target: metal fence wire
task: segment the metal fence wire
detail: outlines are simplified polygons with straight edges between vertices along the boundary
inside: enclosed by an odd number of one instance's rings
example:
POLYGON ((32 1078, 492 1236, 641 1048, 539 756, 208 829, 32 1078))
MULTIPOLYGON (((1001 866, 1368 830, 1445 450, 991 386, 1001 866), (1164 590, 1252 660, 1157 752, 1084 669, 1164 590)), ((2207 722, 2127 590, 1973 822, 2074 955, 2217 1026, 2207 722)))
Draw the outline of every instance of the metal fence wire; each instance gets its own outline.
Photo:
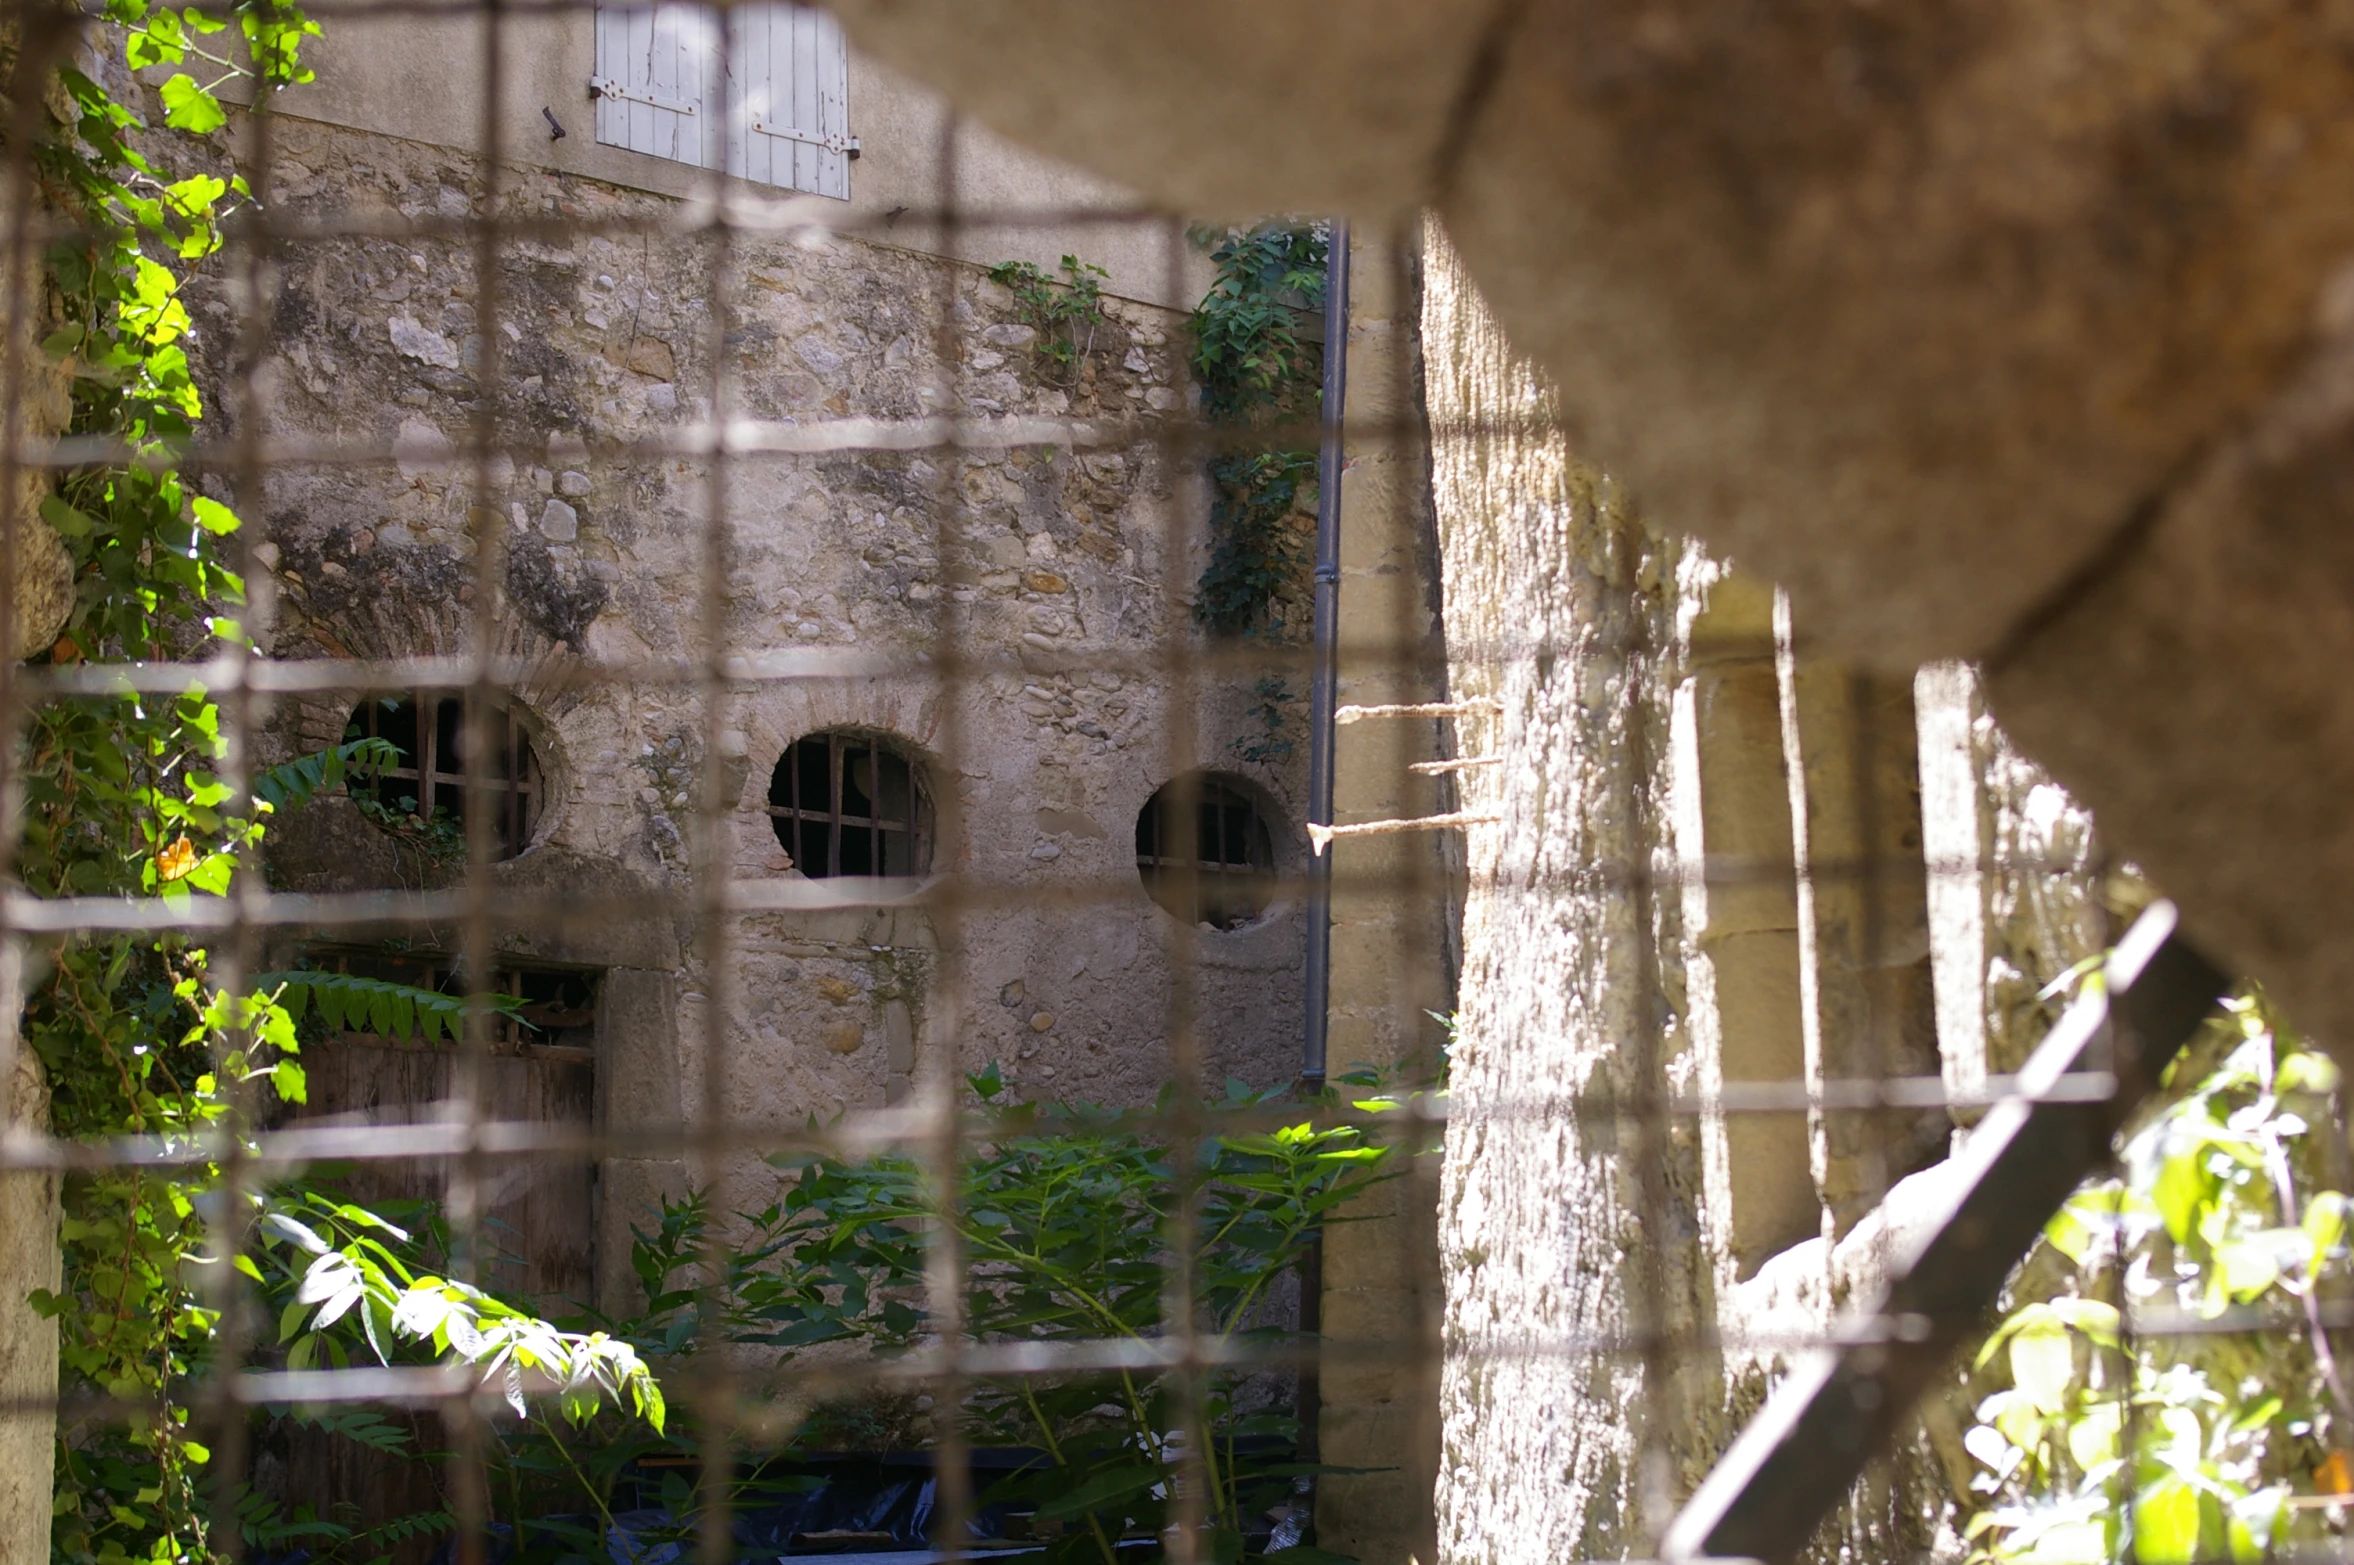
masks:
MULTIPOLYGON (((210 699, 229 815, 278 767, 372 738, 399 751, 270 816, 222 891, 0 896, 12 1023, 68 945, 132 938, 207 952, 206 990, 301 989, 307 1103, 253 1085, 215 1122, 137 1136, 8 1128, 8 1178, 66 1208, 108 1170, 178 1180, 211 1225, 189 1286, 218 1321, 171 1395, 210 1454, 197 1477, 210 1534, 175 1557, 506 1560, 553 1514, 552 1556, 720 1560, 859 1550, 1215 1560, 1321 1542, 1372 1560, 1969 1551, 2016 1532, 1960 1533, 2035 1456, 2029 1430, 1980 1465, 1969 1355, 2005 1309, 2068 1291, 2018 1267, 2072 1188, 2099 1170, 2223 985, 2154 914, 2037 1055, 1941 1057, 1923 935, 1938 882, 2088 885, 2083 852, 1930 842, 1912 695, 1806 668, 1788 608, 1682 632, 1661 608, 1697 560, 1589 495, 1493 489, 1475 503, 1571 513, 1599 540, 1581 624, 1439 613, 1507 590, 1431 490, 1501 440, 1553 441, 1540 399, 1463 412, 1425 364, 1436 237, 1330 225, 1328 309, 1287 284, 1315 394, 1252 423, 1205 413, 1186 315, 1210 273, 1187 216, 1084 200, 900 85, 851 102, 849 178, 925 184, 889 207, 742 179, 743 134, 685 160, 607 147, 606 178, 555 161, 669 91, 610 76, 594 102, 541 54, 654 16, 573 3, 320 4, 322 79, 194 137, 162 130, 165 66, 129 73, 119 25, 16 0, 19 60, 75 66, 143 114, 157 182, 235 167, 254 190, 214 256, 177 261, 203 418, 173 453, 26 419, 45 360, 13 348, 1 486, 165 459, 245 523, 222 543, 246 602, 172 662, 68 643, 0 669, 7 794, 20 816, 45 760, 24 738, 44 710, 210 699), (306 1187, 412 1215, 436 1268, 585 1330, 667 1304, 670 1338, 639 1343, 670 1390, 673 1438, 616 1409, 565 1425, 561 1384, 416 1346, 301 1357, 249 1276, 288 1264, 253 1202, 306 1187), (1215 1320, 1239 1165, 1201 1150, 1300 1127, 1352 1127, 1397 1176, 1333 1215, 1239 1317, 1215 1320), (1538 1253, 1472 1258, 1459 1226, 1502 1138, 1608 1147, 1627 1228, 1557 1237, 1629 1304, 1585 1317, 1538 1253), (1144 1275, 1070 1248, 1024 1269, 991 1250, 972 1172, 1013 1148, 1125 1137, 1141 1151, 1059 1198, 1159 1230, 1144 1275), (1320 450, 1275 533, 1268 611, 1248 634, 1215 630, 1198 609, 1228 458, 1320 450), (1661 777, 1748 766, 1788 797, 1787 710, 1804 695, 1843 726, 1821 779, 1851 831, 1719 837, 1713 804, 1678 822, 1661 777), (1856 974, 1856 1005, 1747 1050, 1723 928, 1691 907, 1789 895, 1745 937, 1856 974), (828 1168, 903 1184, 859 1239, 912 1269, 868 1298, 844 1250, 776 1248, 757 1214, 828 1168), (1622 1443, 1628 1514, 1554 1531, 1590 1501, 1549 1470, 1481 1471, 1480 1417, 1532 1430, 1525 1451, 1622 1443), (1635 1005, 1547 988, 1508 948, 1527 918, 1593 923, 1635 1005), (1469 1381, 1550 1362, 1648 1406, 1476 1409, 1469 1381), (1044 1275, 1071 1292, 1155 1296, 1142 1329, 1071 1329, 1016 1306, 1044 1275), (1608 1070, 1515 1074, 1508 1049, 1565 1015, 1607 1037, 1608 1070), (1733 1318, 1717 1303, 1813 1239, 1820 1287, 1797 1311, 1733 1318), (985 1414, 1073 1384, 1103 1387, 1101 1415, 1017 1440, 985 1414), (600 1505, 548 1510, 562 1472, 516 1467, 514 1397, 554 1433, 539 1459, 603 1474, 600 1505), (1061 242, 1136 262, 1084 307, 1085 272, 990 273, 1061 242), (1678 727, 1678 684, 1765 701, 1757 727, 1678 727), (714 1301, 761 1274, 807 1285, 762 1333, 714 1301), (1718 1064, 1694 1069, 1695 951, 1715 964, 1718 1064), (398 1539, 259 1527, 303 1508, 360 1535, 396 1514, 447 1515, 398 1539), (1479 1492, 1513 1492, 1527 1531, 1471 1545, 1479 1492), (632 1270, 693 1191, 716 1217, 673 1230, 676 1274, 632 1270), (1465 1275, 1521 1265, 1537 1299, 1514 1316, 1465 1275), (1281 1494, 1223 1517, 1238 1450, 1281 1494), (1893 1186, 1930 1168, 1944 1180, 1901 1220, 1871 1218, 1893 1186), (1609 752, 1546 741, 1545 712, 1593 716, 1609 752), (1547 786, 1610 830, 1525 813, 1547 786), (831 1312, 856 1327, 813 1349, 786 1327, 831 1312), (1023 1470, 1073 1473, 1064 1498, 1004 1485, 1023 1470)), ((2077 1412, 2140 1337, 2329 1356, 2345 1305, 2322 1284, 2187 1314, 2106 1272, 2127 1334, 2064 1336, 2077 1412)), ((59 318, 41 260, 90 237, 38 161, 56 95, 20 74, 7 139, 12 333, 59 318)), ((2125 1395, 2117 1457, 2054 1458, 2087 1523, 2148 1508, 2169 1410, 2125 1395)), ((2291 1525, 2253 1533, 2212 1478, 2185 1558, 2328 1549, 2333 1488, 2298 1468, 2291 1525)), ((151 1396, 88 1386, 60 1402, 20 1376, 9 1413, 42 1444, 152 1426, 151 1396)), ((705 40, 717 82, 759 77, 747 31, 682 6, 659 17, 705 40)), ((2320 1468, 2338 1428, 2318 1388, 2296 1450, 2320 1468)), ((205 1040, 220 1070, 263 1043, 235 1017, 205 1040)), ((41 1282, 46 1234, 8 1262, 13 1293, 41 1282)), ((36 513, 15 508, 4 557, 34 560, 36 513)), ((840 122, 793 145, 848 158, 840 122)), ((21 641, 24 594, 0 606, 0 640, 21 641)))

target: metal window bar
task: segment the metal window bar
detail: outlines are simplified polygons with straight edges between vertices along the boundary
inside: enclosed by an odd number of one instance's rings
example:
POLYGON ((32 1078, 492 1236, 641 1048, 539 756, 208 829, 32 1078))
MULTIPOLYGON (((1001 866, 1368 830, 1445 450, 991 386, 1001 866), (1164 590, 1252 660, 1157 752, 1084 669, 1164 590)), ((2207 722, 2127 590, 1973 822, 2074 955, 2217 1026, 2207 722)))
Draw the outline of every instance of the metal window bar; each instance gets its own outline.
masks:
POLYGON ((804 824, 826 827, 826 854, 814 865, 796 862, 804 874, 819 879, 848 873, 841 850, 843 826, 867 833, 867 873, 878 876, 921 875, 929 868, 932 851, 931 804, 922 770, 912 761, 882 743, 834 734, 825 736, 823 809, 803 800, 802 769, 814 740, 804 739, 787 746, 774 775, 783 782, 785 801, 776 803, 774 781, 763 810, 775 823, 779 840, 799 859, 804 824), (864 807, 853 811, 843 803, 845 782, 855 783, 855 768, 865 766, 871 788, 862 792, 864 807), (896 792, 907 800, 904 812, 888 812, 883 801, 896 792))
MULTIPOLYGON (((501 763, 482 780, 496 796, 497 836, 504 857, 517 855, 530 845, 544 790, 542 769, 526 732, 503 703, 497 711, 495 753, 501 763)), ((414 690, 402 702, 413 727, 407 749, 412 764, 385 768, 381 780, 415 782, 421 815, 429 816, 436 808, 447 807, 463 821, 471 788, 478 780, 470 770, 447 771, 441 734, 443 713, 452 708, 445 698, 431 690, 414 690)), ((379 700, 364 701, 356 714, 365 737, 386 738, 399 709, 389 715, 379 700)))

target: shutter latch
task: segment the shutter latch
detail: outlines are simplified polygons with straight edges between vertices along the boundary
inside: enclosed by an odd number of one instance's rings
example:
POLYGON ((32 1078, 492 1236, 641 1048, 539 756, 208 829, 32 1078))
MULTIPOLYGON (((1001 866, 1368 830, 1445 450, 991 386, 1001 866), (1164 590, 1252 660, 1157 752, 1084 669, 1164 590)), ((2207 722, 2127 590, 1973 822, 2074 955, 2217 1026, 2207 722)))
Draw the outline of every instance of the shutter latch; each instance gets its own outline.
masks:
POLYGON ((855 157, 860 156, 860 143, 857 137, 840 134, 818 135, 792 127, 773 124, 764 118, 756 116, 751 122, 751 130, 770 137, 819 147, 828 151, 855 157))
POLYGON ((697 105, 690 101, 665 96, 657 93, 632 89, 619 80, 611 78, 592 76, 588 82, 591 98, 602 97, 629 100, 677 113, 693 115, 698 112, 697 105))

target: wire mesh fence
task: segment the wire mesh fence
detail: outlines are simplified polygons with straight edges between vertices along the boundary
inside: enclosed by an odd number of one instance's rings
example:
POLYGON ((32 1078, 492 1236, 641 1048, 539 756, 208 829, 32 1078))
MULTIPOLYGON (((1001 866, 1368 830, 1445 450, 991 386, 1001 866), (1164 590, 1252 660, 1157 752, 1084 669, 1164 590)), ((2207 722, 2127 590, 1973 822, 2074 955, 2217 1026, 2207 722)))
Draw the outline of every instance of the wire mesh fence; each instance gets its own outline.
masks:
MULTIPOLYGON (((1540 391, 1481 399, 1427 303, 1444 243, 1415 229, 1350 242, 1329 223, 1277 224, 1309 247, 1220 263, 1182 217, 1089 200, 900 89, 871 120, 815 12, 352 4, 315 8, 335 70, 209 118, 169 81, 206 38, 277 48, 288 10, 14 10, 6 470, 8 580, 62 549, 75 600, 0 677, 19 875, 0 903, 11 1067, 42 1057, 59 1120, 11 1125, 10 1178, 65 1197, 65 1397, 20 1377, 10 1411, 41 1450, 62 1430, 58 1546, 68 1557, 725 1558, 868 1552, 1201 1560, 1357 1551, 1490 1558, 1723 1550, 1669 1523, 1802 1349, 1838 1347, 1851 1374, 1799 1464, 1856 1491, 1818 1551, 2190 1560, 2325 1547, 2344 1492, 2343 1216, 2330 1081, 2244 1009, 2233 1083, 2124 1125, 2106 1015, 2088 1010, 2065 1069, 2027 1059, 2067 996, 2036 991, 2115 936, 2134 895, 2037 783, 1952 690, 1813 669, 1799 625, 1567 475, 1540 391), (1973 1260, 1978 1291, 1862 1306, 1963 1220, 1972 1189, 2019 1232, 1973 1260), (1242 373, 1211 361, 1192 301, 1241 277, 1277 335, 1242 373), (2076 1138, 2040 1194, 1990 1162, 2002 1115, 2076 1138), (2141 1135, 2128 1177, 2033 1236, 2118 1130, 2141 1135), (1084 239, 1150 266, 1103 282, 1021 257, 1084 239), (102 99, 170 123, 108 163, 102 99), (1938 794, 1931 708, 1952 727, 1963 805, 1938 794), (42 149, 72 139, 113 181, 101 200, 42 149), (2077 946, 2002 951, 1994 926, 2070 931, 2077 946), (2224 1398, 2274 1355, 2289 1395, 2224 1398), (599 175, 553 159, 565 139, 608 143, 599 175), (122 1077, 107 1109, 63 1057, 122 1077)), ((23 647, 37 600, 0 599, 0 640, 23 647)))

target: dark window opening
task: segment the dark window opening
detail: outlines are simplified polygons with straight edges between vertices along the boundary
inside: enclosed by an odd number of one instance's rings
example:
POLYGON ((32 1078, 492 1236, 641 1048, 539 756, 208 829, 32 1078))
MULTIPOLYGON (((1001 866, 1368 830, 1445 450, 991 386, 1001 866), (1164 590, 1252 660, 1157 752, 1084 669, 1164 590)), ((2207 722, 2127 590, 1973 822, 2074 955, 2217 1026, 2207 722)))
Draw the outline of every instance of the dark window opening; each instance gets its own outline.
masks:
POLYGON ((1177 917, 1220 930, 1238 929, 1261 917, 1273 897, 1272 835, 1258 807, 1238 789, 1197 775, 1170 782, 1155 793, 1139 815, 1136 828, 1136 857, 1140 879, 1155 902, 1177 917))
POLYGON ((416 827, 430 831, 438 824, 461 842, 467 816, 470 773, 477 772, 495 816, 495 859, 513 858, 529 846, 544 801, 545 787, 541 764, 525 728, 505 704, 493 704, 487 725, 489 753, 473 768, 467 753, 466 697, 461 693, 424 691, 403 698, 366 700, 353 712, 346 736, 384 738, 401 752, 400 764, 350 786, 351 795, 377 810, 415 819, 416 827))
POLYGON ((900 877, 920 875, 929 870, 932 848, 932 806, 920 770, 908 757, 873 736, 835 732, 809 736, 788 745, 772 776, 767 807, 778 840, 802 874, 809 877, 864 876, 900 877))

